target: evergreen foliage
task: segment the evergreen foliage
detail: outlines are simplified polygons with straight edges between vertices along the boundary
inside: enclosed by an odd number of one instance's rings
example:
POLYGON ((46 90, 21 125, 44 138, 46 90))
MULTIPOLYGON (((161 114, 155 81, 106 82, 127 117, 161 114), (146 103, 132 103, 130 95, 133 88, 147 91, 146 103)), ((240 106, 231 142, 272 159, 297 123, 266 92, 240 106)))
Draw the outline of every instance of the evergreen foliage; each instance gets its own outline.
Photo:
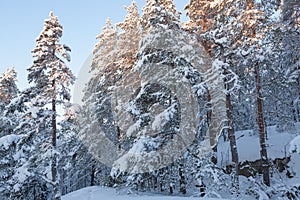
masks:
POLYGON ((218 0, 191 0, 185 8, 190 21, 182 23, 173 0, 147 0, 140 17, 136 2, 125 8, 128 12, 123 21, 114 25, 108 18, 100 34, 95 37, 98 41, 93 50, 93 59, 89 70, 92 75, 84 90, 83 106, 69 103, 71 98, 70 87, 76 79, 65 62, 70 60, 70 47, 60 43, 63 29, 54 13, 50 13, 32 51, 34 62, 28 69, 28 80, 31 86, 20 92, 16 84, 16 72, 13 67, 0 76, 0 199, 60 199, 61 195, 89 186, 98 185, 126 189, 129 193, 140 191, 177 195, 191 194, 203 197, 226 198, 248 196, 269 199, 299 199, 299 185, 287 184, 283 181, 296 175, 293 169, 289 169, 290 157, 272 159, 268 153, 268 126, 276 126, 279 132, 299 133, 296 124, 300 122, 300 56, 300 19, 300 6, 297 0, 272 0, 268 1, 218 0), (261 148, 253 149, 261 157, 254 161, 241 160, 237 145, 236 131, 252 130, 261 148), (230 146, 225 167, 218 158, 219 146, 226 143, 230 146), (64 110, 64 115, 58 122, 58 106, 64 110))

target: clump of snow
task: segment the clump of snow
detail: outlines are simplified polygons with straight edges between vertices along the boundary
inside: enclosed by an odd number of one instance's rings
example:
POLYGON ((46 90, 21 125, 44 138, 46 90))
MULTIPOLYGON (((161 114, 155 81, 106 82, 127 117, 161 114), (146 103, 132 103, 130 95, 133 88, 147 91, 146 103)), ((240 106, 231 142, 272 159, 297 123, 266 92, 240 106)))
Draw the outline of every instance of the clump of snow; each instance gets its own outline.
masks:
POLYGON ((296 137, 290 142, 290 146, 289 151, 291 153, 295 153, 295 152, 299 154, 300 154, 300 135, 296 137))
POLYGON ((141 120, 137 120, 134 124, 130 126, 126 132, 126 136, 129 137, 130 137, 134 134, 132 133, 135 133, 139 130, 140 126, 141 122, 142 124, 141 120))
POLYGON ((0 150, 7 150, 12 143, 13 143, 17 144, 16 143, 20 138, 24 136, 25 135, 21 135, 11 134, 12 135, 7 135, 0 138, 0 150))
POLYGON ((19 191, 20 189, 21 184, 20 183, 24 182, 29 175, 30 177, 30 172, 28 170, 28 166, 27 164, 29 163, 25 163, 24 165, 16 169, 16 173, 14 174, 13 179, 15 179, 18 183, 13 186, 13 188, 15 191, 19 191))
POLYGON ((39 108, 37 107, 31 106, 33 107, 29 107, 31 108, 27 111, 30 113, 31 113, 31 115, 34 119, 37 118, 37 113, 39 112, 39 108))

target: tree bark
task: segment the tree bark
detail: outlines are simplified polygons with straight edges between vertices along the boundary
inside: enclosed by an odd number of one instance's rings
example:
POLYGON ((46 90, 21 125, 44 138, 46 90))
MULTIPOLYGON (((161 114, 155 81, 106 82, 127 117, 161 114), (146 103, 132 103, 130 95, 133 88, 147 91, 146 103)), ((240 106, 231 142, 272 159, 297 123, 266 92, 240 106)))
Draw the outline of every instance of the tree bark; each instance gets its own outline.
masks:
MULTIPOLYGON (((263 181, 265 185, 270 186, 269 167, 267 152, 266 145, 266 141, 265 128, 263 112, 263 101, 261 91, 261 81, 259 65, 258 60, 255 64, 254 68, 256 84, 257 105, 257 121, 259 129, 260 153, 261 159, 263 164, 262 168, 263 174, 263 181)), ((256 31, 254 27, 252 27, 251 30, 250 37, 255 39, 256 35, 256 31)), ((253 10, 254 8, 254 4, 253 0, 249 0, 249 2, 248 6, 249 10, 253 10)))
POLYGON ((263 112, 263 102, 261 92, 261 83, 259 71, 259 65, 260 64, 256 63, 255 70, 256 85, 257 99, 257 111, 258 115, 257 117, 257 121, 259 129, 260 141, 260 146, 261 148, 260 153, 262 162, 263 176, 263 182, 268 186, 270 186, 269 170, 269 166, 267 152, 266 146, 265 129, 264 119, 263 112))
POLYGON ((90 186, 94 186, 95 184, 95 170, 96 172, 95 166, 96 165, 92 164, 91 173, 91 181, 90 186))
POLYGON ((55 92, 56 88, 56 83, 54 79, 52 82, 53 95, 52 98, 52 145, 54 153, 52 156, 51 173, 52 171, 52 179, 54 186, 54 200, 60 200, 60 196, 58 195, 58 191, 57 172, 57 166, 56 149, 56 139, 57 135, 56 118, 56 96, 55 92))
POLYGON ((232 159, 233 167, 233 178, 232 182, 237 194, 239 193, 239 171, 238 173, 239 165, 239 160, 237 148, 235 133, 233 125, 232 111, 232 107, 231 103, 230 94, 227 94, 226 97, 226 110, 228 121, 228 128, 227 128, 230 145, 232 159))

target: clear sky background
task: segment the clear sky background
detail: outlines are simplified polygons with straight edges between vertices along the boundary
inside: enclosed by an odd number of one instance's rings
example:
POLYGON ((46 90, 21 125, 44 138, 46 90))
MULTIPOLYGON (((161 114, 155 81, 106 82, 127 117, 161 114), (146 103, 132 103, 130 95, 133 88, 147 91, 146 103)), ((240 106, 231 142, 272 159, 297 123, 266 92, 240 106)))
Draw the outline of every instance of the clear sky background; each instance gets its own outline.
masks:
MULTIPOLYGON (((107 18, 110 17, 113 23, 122 22, 126 14, 124 7, 131 4, 131 0, 41 0, 0 0, 0 74, 4 73, 6 69, 15 66, 18 74, 18 84, 21 89, 27 88, 27 68, 32 65, 33 60, 31 52, 35 45, 35 40, 43 28, 44 20, 49 18, 49 12, 53 11, 58 18, 64 29, 61 43, 66 44, 72 48, 71 56, 72 60, 68 65, 76 76, 87 58, 88 57, 97 41, 95 38, 101 31, 107 18)), ((190 0, 174 0, 179 11, 182 11, 184 7, 190 0)), ((145 0, 136 0, 140 10, 145 4, 145 0)))

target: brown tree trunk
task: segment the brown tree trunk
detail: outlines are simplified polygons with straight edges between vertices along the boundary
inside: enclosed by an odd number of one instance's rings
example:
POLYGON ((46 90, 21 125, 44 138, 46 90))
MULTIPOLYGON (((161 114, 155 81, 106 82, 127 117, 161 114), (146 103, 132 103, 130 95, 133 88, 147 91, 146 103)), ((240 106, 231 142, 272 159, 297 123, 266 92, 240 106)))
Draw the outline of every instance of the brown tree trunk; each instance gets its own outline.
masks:
POLYGON ((257 99, 257 111, 258 115, 257 120, 259 129, 260 141, 260 146, 261 148, 260 153, 262 162, 263 176, 263 182, 268 186, 270 186, 269 170, 269 166, 267 153, 266 144, 265 131, 265 127, 263 113, 263 102, 261 92, 261 83, 259 71, 259 65, 260 64, 256 63, 255 70, 256 85, 257 99))
POLYGON ((232 113, 232 107, 231 103, 230 94, 227 94, 226 97, 226 110, 228 122, 228 130, 227 128, 230 145, 232 160, 234 173, 233 171, 233 185, 236 191, 235 191, 238 195, 239 191, 239 175, 238 168, 239 170, 238 164, 239 166, 239 160, 236 142, 235 131, 234 132, 232 113))
POLYGON ((52 100, 52 144, 54 153, 52 158, 51 169, 52 175, 52 179, 54 186, 54 200, 60 200, 60 198, 58 194, 58 190, 57 173, 57 166, 56 150, 56 139, 57 135, 56 118, 56 97, 55 93, 56 87, 56 83, 54 79, 52 82, 53 93, 52 100))
MULTIPOLYGON (((263 165, 262 167, 263 175, 263 181, 265 185, 270 186, 269 167, 267 152, 266 145, 266 141, 265 128, 263 112, 263 101, 261 91, 261 80, 260 73, 259 64, 260 63, 256 62, 254 67, 256 84, 257 105, 257 121, 259 129, 260 143, 260 154, 263 165)), ((254 38, 256 37, 256 33, 255 28, 251 28, 250 38, 254 38)), ((253 0, 249 0, 248 8, 251 10, 254 9, 254 4, 253 0)))

